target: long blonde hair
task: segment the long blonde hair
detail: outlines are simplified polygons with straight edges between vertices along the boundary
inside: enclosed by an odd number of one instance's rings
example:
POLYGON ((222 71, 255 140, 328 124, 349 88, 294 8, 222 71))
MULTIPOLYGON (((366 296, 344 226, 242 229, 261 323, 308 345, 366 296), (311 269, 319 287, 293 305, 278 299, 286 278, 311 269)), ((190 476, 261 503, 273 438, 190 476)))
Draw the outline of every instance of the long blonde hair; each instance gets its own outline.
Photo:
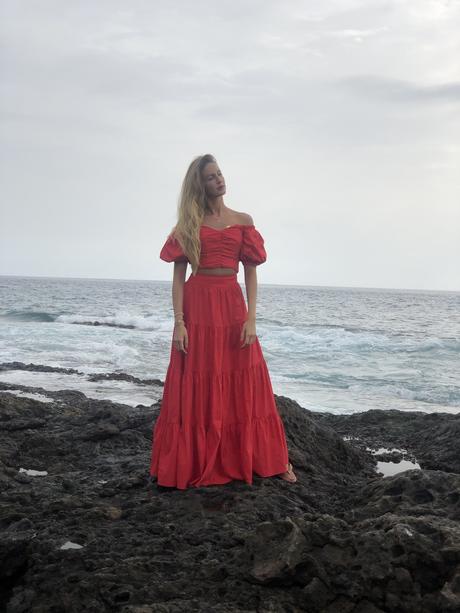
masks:
POLYGON ((180 244, 191 265, 193 275, 195 275, 199 265, 201 249, 200 236, 200 228, 205 215, 209 210, 205 189, 201 174, 206 164, 217 161, 212 154, 206 154, 195 158, 190 164, 184 177, 178 202, 177 215, 178 220, 171 233, 176 237, 180 244))

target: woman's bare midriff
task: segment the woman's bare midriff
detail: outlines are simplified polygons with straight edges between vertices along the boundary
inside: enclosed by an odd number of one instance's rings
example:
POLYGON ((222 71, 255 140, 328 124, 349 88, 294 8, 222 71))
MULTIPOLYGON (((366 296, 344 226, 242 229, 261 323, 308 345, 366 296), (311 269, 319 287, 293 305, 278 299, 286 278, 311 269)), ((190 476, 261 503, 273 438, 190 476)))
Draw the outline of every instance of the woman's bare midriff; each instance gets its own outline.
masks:
POLYGON ((236 273, 236 271, 230 268, 198 268, 196 273, 224 275, 232 274, 236 273))

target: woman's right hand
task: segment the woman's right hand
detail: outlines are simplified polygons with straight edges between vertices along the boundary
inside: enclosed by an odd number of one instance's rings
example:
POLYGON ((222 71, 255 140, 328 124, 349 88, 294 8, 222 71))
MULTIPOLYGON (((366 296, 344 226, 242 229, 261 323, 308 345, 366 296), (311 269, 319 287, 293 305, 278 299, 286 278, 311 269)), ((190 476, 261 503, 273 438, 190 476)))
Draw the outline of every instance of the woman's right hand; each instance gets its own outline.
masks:
POLYGON ((183 322, 175 324, 174 328, 173 339, 173 344, 175 348, 187 354, 188 342, 188 334, 185 326, 183 322))

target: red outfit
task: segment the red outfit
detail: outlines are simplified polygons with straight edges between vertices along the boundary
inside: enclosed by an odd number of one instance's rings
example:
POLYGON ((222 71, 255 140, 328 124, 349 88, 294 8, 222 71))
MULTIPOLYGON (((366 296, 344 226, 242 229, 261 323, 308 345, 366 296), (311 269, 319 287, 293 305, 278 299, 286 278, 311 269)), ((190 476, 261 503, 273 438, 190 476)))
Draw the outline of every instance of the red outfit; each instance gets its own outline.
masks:
MULTIPOLYGON (((265 241, 253 225, 236 224, 220 230, 205 225, 200 228, 201 251, 200 268, 229 267, 235 269, 235 274, 221 275, 202 274, 192 275, 184 282, 183 303, 184 321, 189 341, 186 355, 171 344, 170 360, 165 380, 160 413, 154 426, 150 473, 160 485, 183 489, 225 483, 237 478, 251 484, 253 472, 264 478, 287 471, 288 453, 284 428, 275 403, 269 372, 258 339, 242 348, 240 337, 243 323, 247 318, 247 309, 242 290, 237 280, 239 262, 256 266, 266 261, 265 241)), ((176 238, 169 235, 160 253, 160 258, 168 262, 188 260, 176 238)))

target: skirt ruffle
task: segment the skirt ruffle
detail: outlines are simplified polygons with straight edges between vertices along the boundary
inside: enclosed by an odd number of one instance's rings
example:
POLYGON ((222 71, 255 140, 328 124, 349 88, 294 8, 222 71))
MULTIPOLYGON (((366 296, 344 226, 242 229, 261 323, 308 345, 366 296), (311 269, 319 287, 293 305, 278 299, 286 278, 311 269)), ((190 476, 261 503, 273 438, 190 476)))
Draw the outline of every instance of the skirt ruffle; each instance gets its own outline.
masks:
POLYGON ((270 377, 258 338, 250 345, 242 347, 241 334, 242 326, 247 316, 247 308, 236 274, 223 276, 202 274, 189 277, 184 285, 183 303, 184 319, 189 341, 186 354, 176 349, 171 342, 170 361, 166 375, 160 413, 154 426, 150 473, 160 485, 182 489, 224 483, 237 479, 252 484, 253 472, 263 478, 285 472, 289 460, 284 427, 275 403, 270 377))

